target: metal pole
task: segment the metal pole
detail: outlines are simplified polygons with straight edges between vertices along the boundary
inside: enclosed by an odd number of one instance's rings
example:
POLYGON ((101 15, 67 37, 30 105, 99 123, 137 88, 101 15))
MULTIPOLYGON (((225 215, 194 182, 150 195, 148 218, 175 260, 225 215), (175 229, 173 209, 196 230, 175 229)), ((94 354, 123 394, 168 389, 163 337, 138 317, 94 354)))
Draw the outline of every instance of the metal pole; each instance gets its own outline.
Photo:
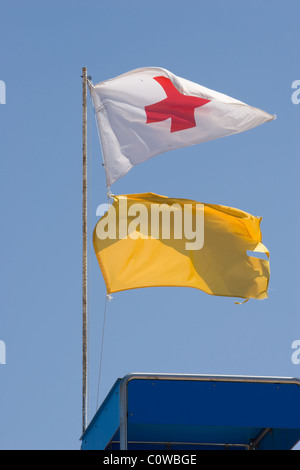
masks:
POLYGON ((87 70, 84 66, 82 70, 82 155, 83 171, 82 175, 83 179, 82 186, 82 230, 83 234, 82 243, 82 431, 85 432, 87 425, 87 70))

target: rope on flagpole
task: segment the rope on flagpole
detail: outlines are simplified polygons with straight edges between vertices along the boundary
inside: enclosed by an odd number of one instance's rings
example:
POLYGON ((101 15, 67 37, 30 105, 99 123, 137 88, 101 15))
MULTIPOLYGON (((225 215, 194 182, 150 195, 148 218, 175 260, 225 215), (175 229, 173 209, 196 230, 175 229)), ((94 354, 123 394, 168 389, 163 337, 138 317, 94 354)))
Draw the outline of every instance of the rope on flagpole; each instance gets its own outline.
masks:
POLYGON ((107 308, 108 302, 112 300, 112 296, 108 294, 106 295, 104 313, 103 324, 102 333, 101 348, 100 357, 99 368, 98 379, 97 396, 96 411, 98 410, 99 398, 100 388, 100 384, 102 368, 103 353, 104 339, 106 323, 107 308))
MULTIPOLYGON (((94 101, 92 100, 93 109, 94 111, 94 115, 96 126, 99 143, 101 149, 102 165, 105 169, 105 164, 104 155, 101 138, 99 126, 99 123, 97 119, 95 107, 94 101)), ((91 93, 91 87, 93 87, 93 83, 89 80, 88 79, 88 83, 90 91, 91 93)))

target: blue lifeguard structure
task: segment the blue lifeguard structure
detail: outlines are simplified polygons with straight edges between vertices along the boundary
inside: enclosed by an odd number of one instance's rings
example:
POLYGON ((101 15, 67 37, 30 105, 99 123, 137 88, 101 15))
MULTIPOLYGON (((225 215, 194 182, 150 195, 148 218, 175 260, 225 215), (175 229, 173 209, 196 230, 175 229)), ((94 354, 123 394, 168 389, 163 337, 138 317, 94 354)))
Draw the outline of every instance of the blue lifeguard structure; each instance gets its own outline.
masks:
POLYGON ((163 374, 152 374, 134 373, 117 380, 81 438, 82 442, 82 450, 257 450, 291 450, 300 439, 300 380, 295 378, 197 375, 163 374))

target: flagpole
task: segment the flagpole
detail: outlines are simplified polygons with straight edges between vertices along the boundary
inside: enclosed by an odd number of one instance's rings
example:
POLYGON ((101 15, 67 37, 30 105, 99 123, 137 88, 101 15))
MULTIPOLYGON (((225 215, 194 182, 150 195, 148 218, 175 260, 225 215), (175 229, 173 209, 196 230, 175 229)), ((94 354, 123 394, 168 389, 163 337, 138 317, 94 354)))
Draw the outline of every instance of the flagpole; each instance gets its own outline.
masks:
POLYGON ((82 431, 85 432, 87 425, 87 346, 87 70, 84 66, 82 70, 82 162, 83 166, 82 173, 82 252, 82 431))

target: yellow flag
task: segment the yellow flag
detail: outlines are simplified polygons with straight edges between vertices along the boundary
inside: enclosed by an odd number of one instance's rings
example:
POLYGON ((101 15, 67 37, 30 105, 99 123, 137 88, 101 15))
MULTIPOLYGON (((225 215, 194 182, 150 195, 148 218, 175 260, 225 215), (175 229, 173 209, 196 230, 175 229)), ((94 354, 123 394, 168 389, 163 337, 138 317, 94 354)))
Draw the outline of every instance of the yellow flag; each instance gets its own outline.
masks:
POLYGON ((128 195, 114 196, 114 201, 105 215, 100 219, 95 228, 93 238, 94 248, 104 279, 108 293, 138 288, 164 286, 193 287, 212 295, 261 299, 266 298, 270 273, 269 260, 252 256, 248 252, 259 252, 270 256, 262 241, 260 226, 261 219, 240 210, 224 206, 199 203, 195 201, 184 199, 173 199, 150 193, 128 195))

